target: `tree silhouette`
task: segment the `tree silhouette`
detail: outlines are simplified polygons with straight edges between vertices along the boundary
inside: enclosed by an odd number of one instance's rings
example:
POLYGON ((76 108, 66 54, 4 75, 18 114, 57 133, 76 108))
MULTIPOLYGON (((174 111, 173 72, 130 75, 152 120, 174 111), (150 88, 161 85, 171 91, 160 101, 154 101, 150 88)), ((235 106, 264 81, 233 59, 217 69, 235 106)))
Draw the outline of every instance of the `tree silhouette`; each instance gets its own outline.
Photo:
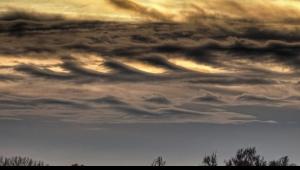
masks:
MULTIPOLYGON (((263 157, 261 155, 257 154, 256 148, 252 147, 254 148, 251 148, 239 149, 234 157, 233 157, 229 160, 224 162, 226 166, 275 166, 273 167, 280 166, 284 167, 287 166, 298 166, 295 164, 290 163, 290 160, 288 156, 282 157, 280 159, 271 161, 269 162, 265 161, 263 157)), ((30 158, 26 157, 22 157, 18 156, 9 158, 0 156, 0 167, 5 166, 50 166, 41 161, 36 161, 30 158)), ((204 166, 212 166, 210 167, 218 166, 218 162, 217 155, 216 153, 212 153, 211 155, 207 156, 205 156, 202 162, 203 167, 204 166)), ((151 165, 152 166, 166 166, 166 161, 160 156, 155 159, 151 165)), ((83 164, 79 164, 75 163, 77 164, 73 164, 70 166, 84 166, 83 164)))
POLYGON ((162 158, 164 157, 159 157, 153 161, 152 166, 166 166, 166 161, 162 158))
POLYGON ((210 167, 218 166, 217 159, 217 155, 218 154, 214 153, 213 154, 209 156, 205 156, 202 163, 203 163, 204 166, 212 166, 210 167))
POLYGON ((0 157, 0 166, 26 166, 24 167, 29 166, 47 166, 44 162, 40 161, 36 161, 30 158, 26 157, 14 157, 8 158, 0 157))
POLYGON ((280 158, 281 159, 275 161, 271 161, 269 162, 269 166, 273 166, 274 167, 278 166, 278 167, 293 166, 297 166, 294 164, 290 164, 290 160, 288 156, 287 156, 280 158))
POLYGON ((72 164, 71 166, 76 167, 81 167, 85 165, 81 164, 75 163, 76 164, 72 164))
POLYGON ((267 162, 265 161, 263 157, 257 154, 256 148, 245 148, 247 149, 242 149, 238 150, 238 151, 235 157, 231 158, 229 161, 225 161, 226 166, 267 166, 267 162))

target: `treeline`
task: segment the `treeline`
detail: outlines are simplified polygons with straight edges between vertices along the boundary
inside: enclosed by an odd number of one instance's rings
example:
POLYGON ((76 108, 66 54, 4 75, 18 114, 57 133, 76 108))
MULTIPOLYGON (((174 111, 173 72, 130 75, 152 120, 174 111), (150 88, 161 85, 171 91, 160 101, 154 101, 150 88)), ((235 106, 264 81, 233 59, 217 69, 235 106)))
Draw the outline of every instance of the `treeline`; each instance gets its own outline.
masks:
MULTIPOLYGON (((236 155, 229 159, 230 160, 225 160, 222 164, 222 166, 275 166, 273 167, 280 166, 297 166, 296 164, 290 163, 290 160, 288 156, 285 156, 277 160, 267 161, 265 160, 263 156, 257 154, 256 148, 247 148, 243 149, 239 149, 236 154, 236 155)), ((32 159, 25 157, 14 157, 8 158, 0 157, 0 166, 50 166, 42 161, 36 161, 32 159)), ((201 166, 217 166, 221 165, 218 161, 217 155, 218 154, 214 153, 212 154, 204 157, 201 166)), ((158 157, 158 158, 154 160, 151 166, 167 166, 167 161, 165 161, 163 157, 158 157)), ((70 166, 83 166, 85 165, 79 164, 74 164, 70 166)))
MULTIPOLYGON (((296 164, 290 163, 290 160, 288 156, 281 157, 281 158, 277 160, 267 161, 264 158, 264 157, 258 154, 256 148, 252 147, 254 148, 239 149, 236 154, 236 155, 229 159, 230 160, 225 160, 223 165, 221 166, 239 166, 243 167, 254 166, 263 166, 261 167, 268 166, 274 166, 272 167, 281 166, 283 167, 288 166, 297 166, 296 164)), ((214 153, 212 154, 204 157, 201 166, 218 166, 220 165, 218 161, 217 155, 218 154, 214 153)), ((153 161, 152 166, 166 166, 167 162, 161 157, 159 157, 153 161)))
POLYGON ((12 157, 8 158, 0 157, 0 166, 26 166, 24 167, 31 166, 49 166, 42 161, 36 161, 30 158, 26 157, 22 157, 16 156, 18 157, 12 157))

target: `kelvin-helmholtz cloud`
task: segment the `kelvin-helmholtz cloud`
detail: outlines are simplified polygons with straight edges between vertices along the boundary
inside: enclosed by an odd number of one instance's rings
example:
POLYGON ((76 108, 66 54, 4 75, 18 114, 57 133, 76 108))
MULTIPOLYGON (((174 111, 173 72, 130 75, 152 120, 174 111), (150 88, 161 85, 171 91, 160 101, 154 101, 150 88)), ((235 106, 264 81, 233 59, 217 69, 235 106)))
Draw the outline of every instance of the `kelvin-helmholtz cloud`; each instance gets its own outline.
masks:
POLYGON ((188 0, 184 2, 175 0, 157 4, 151 1, 147 3, 135 0, 106 0, 107 7, 119 12, 138 16, 135 21, 115 19, 108 21, 83 17, 71 17, 65 14, 61 15, 23 10, 7 10, 0 15, 0 120, 41 116, 69 122, 88 123, 182 123, 188 122, 225 124, 258 122, 265 123, 288 123, 292 121, 299 121, 299 100, 300 36, 298 32, 299 2, 290 0, 286 1, 278 0, 248 1, 224 0, 198 1, 188 0), (283 108, 290 113, 288 117, 278 111, 283 108), (265 112, 257 113, 256 107, 265 112))

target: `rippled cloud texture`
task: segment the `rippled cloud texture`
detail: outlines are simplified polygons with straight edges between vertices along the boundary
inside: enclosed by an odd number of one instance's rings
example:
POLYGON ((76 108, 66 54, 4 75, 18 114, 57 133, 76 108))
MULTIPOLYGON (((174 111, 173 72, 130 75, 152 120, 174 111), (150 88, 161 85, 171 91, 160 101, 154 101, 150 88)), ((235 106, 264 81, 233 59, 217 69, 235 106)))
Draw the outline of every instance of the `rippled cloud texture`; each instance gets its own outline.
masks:
POLYGON ((124 123, 192 123, 235 124, 256 122, 263 123, 296 123, 300 121, 299 111, 300 93, 299 73, 300 63, 300 39, 299 28, 300 2, 295 0, 209 0, 188 0, 184 1, 170 0, 159 1, 150 0, 140 1, 136 0, 64 1, 53 1, 50 6, 46 1, 16 1, 1 1, 0 34, 0 120, 21 120, 30 117, 54 118, 64 122, 107 124, 124 123), (79 9, 87 11, 83 14, 79 9), (283 115, 282 110, 288 113, 283 115))

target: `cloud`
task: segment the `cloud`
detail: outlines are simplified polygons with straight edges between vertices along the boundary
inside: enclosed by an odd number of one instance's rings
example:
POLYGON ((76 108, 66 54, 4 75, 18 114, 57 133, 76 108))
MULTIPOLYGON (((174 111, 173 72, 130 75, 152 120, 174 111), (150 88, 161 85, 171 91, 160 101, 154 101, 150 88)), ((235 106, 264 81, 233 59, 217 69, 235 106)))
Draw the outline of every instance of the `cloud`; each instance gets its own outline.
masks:
POLYGON ((30 12, 22 10, 14 9, 15 10, 6 11, 8 12, 1 13, 0 17, 0 21, 12 21, 21 20, 34 21, 38 22, 41 21, 45 22, 56 21, 63 21, 64 19, 64 17, 60 15, 49 14, 49 15, 42 13, 34 12, 30 12))
POLYGON ((126 10, 137 14, 142 16, 146 18, 161 21, 171 21, 170 16, 171 18, 171 16, 157 10, 149 7, 144 6, 132 0, 108 0, 111 4, 120 9, 126 10))
POLYGON ((186 7, 182 9, 185 13, 183 20, 187 22, 192 22, 197 24, 208 25, 218 27, 229 30, 233 28, 237 28, 234 24, 238 24, 238 26, 245 25, 255 24, 266 25, 294 24, 299 23, 299 18, 298 20, 300 14, 298 6, 299 6, 299 2, 291 0, 265 0, 261 1, 257 0, 247 0, 242 2, 238 0, 214 0, 210 1, 196 1, 198 2, 190 1, 186 2, 186 7), (283 13, 286 15, 281 15, 283 13))
MULTIPOLYGON (((298 81, 300 61, 299 57, 300 39, 293 26, 289 29, 280 29, 276 27, 257 24, 264 19, 259 17, 244 21, 243 18, 235 19, 224 13, 211 17, 212 13, 204 9, 203 17, 207 14, 206 24, 202 25, 192 24, 185 22, 171 22, 163 19, 169 15, 136 1, 110 1, 119 9, 128 10, 148 18, 147 22, 116 22, 66 19, 62 19, 41 14, 21 13, 17 15, 13 13, 1 18, 0 27, 0 92, 11 92, 13 96, 0 97, 2 114, 15 116, 26 115, 40 115, 56 117, 62 121, 97 123, 153 123, 157 122, 180 123, 190 122, 205 123, 231 123, 261 121, 260 117, 256 117, 250 114, 237 111, 228 110, 227 106, 256 105, 269 106, 282 105, 289 107, 298 103, 297 97, 284 97, 291 94, 298 96, 300 92, 294 84, 298 81), (210 21, 216 21, 217 29, 212 28, 210 21), (226 23, 219 22, 221 17, 225 18, 226 23), (234 20, 235 24, 227 25, 234 20), (152 22, 154 21, 167 21, 169 22, 152 22)), ((235 0, 231 6, 241 10, 247 8, 235 0)), ((270 117, 262 120, 274 120, 270 117)))
POLYGON ((228 106, 227 110, 233 112, 237 112, 242 114, 251 115, 255 116, 258 119, 264 121, 271 121, 279 123, 277 124, 287 125, 291 125, 298 126, 300 118, 298 112, 299 114, 299 108, 295 107, 284 106, 280 105, 280 106, 271 105, 267 106, 263 105, 259 104, 261 105, 244 105, 228 106))
POLYGON ((116 97, 114 96, 105 96, 105 97, 94 99, 88 101, 95 102, 93 103, 104 105, 102 104, 107 105, 129 105, 127 104, 116 97))
POLYGON ((196 110, 191 110, 180 108, 165 108, 157 110, 151 110, 140 108, 128 106, 119 106, 111 108, 111 109, 116 111, 123 115, 123 120, 119 120, 119 122, 128 123, 132 122, 132 121, 136 122, 151 123, 201 123, 222 124, 227 124, 245 122, 253 122, 257 121, 254 117, 232 112, 221 111, 217 112, 216 111, 208 112, 203 112, 196 110), (220 117, 218 116, 223 115, 220 117))
POLYGON ((72 73, 86 77, 101 77, 105 74, 103 74, 94 70, 89 69, 82 67, 79 63, 72 61, 65 61, 63 65, 63 69, 64 68, 71 71, 72 73))
POLYGON ((287 100, 300 101, 300 96, 289 96, 291 97, 287 97, 287 100))
POLYGON ((89 106, 85 104, 82 103, 69 100, 60 99, 52 98, 38 98, 26 97, 18 96, 4 95, 6 96, 1 96, 0 99, 1 102, 0 107, 3 110, 11 110, 18 109, 22 110, 22 109, 26 110, 30 110, 39 107, 45 107, 49 106, 54 107, 59 107, 59 106, 71 108, 84 109, 89 108, 89 106))
POLYGON ((138 57, 136 60, 142 62, 146 64, 149 64, 153 66, 163 68, 169 70, 176 71, 180 71, 185 72, 183 71, 188 71, 188 70, 181 67, 177 66, 174 64, 168 61, 165 57, 155 54, 149 55, 149 54, 147 55, 138 57))
MULTIPOLYGON (((148 41, 137 42, 131 38, 137 34, 132 31, 132 27, 125 24, 115 24, 107 22, 87 21, 79 21, 65 20, 62 22, 57 21, 51 22, 40 22, 34 23, 27 21, 7 21, 1 24, 2 32, 11 33, 24 36, 33 34, 37 37, 42 36, 36 33, 49 34, 43 45, 36 44, 38 40, 34 38, 27 38, 30 43, 19 44, 15 51, 9 48, 18 44, 14 41, 4 44, 1 49, 1 53, 6 54, 27 54, 50 53, 65 53, 69 51, 80 51, 88 53, 97 53, 101 55, 129 57, 133 57, 153 65, 166 67, 170 69, 178 69, 166 61, 161 57, 149 56, 149 54, 154 53, 178 55, 203 62, 213 62, 219 58, 214 53, 221 53, 233 59, 239 59, 239 56, 244 55, 243 57, 252 60, 274 60, 295 66, 299 62, 296 56, 299 52, 299 41, 289 42, 289 35, 295 35, 289 32, 280 32, 281 36, 276 36, 276 31, 261 30, 255 33, 249 33, 250 28, 244 33, 235 34, 225 33, 225 39, 212 39, 209 34, 205 35, 205 32, 199 32, 197 28, 191 29, 181 39, 178 33, 184 33, 189 27, 185 25, 177 24, 136 24, 140 27, 139 36, 145 37, 142 39, 156 39, 156 41, 148 41), (118 26, 118 30, 114 32, 108 32, 106 36, 107 41, 100 41, 104 36, 97 38, 97 34, 103 29, 114 29, 118 26), (71 30, 78 32, 76 40, 72 39, 72 33, 66 35, 64 40, 60 39, 60 32, 71 30), (156 27, 166 27, 171 28, 171 32, 156 30, 156 27), (267 41, 261 42, 256 39, 267 38, 267 41), (202 37, 207 36, 204 38, 194 40, 195 37, 202 37), (278 37, 278 40, 273 40, 274 37, 278 37), (254 34, 261 37, 253 37, 254 34), (148 25, 148 29, 143 27, 148 25), (148 57, 140 57, 146 55, 148 57), (52 34, 53 31, 57 33, 52 34), (115 33, 119 34, 117 37, 115 33), (165 34, 168 34, 167 38, 165 34)), ((221 36, 216 33, 212 36, 221 36)), ((291 36, 295 39, 297 37, 291 36)))
POLYGON ((206 94, 206 95, 198 97, 192 100, 195 102, 211 103, 215 104, 219 104, 224 103, 220 97, 210 94, 206 94))
POLYGON ((163 96, 159 95, 150 95, 152 96, 148 96, 144 97, 145 101, 150 103, 159 104, 171 104, 172 102, 170 100, 163 96))
MULTIPOLYGON (((211 108, 204 110, 198 108, 190 109, 179 106, 172 106, 172 103, 169 103, 168 106, 160 108, 145 108, 132 103, 123 102, 119 97, 113 96, 106 96, 92 99, 88 96, 77 97, 76 99, 49 98, 25 96, 18 96, 10 94, 0 94, 0 100, 1 102, 0 107, 3 111, 0 117, 8 117, 12 119, 23 118, 19 120, 26 120, 26 118, 35 116, 50 117, 58 121, 67 122, 85 123, 90 124, 108 123, 112 124, 117 123, 181 123, 196 122, 218 124, 227 124, 243 122, 251 122, 256 121, 255 117, 227 111, 223 110, 215 110, 211 108)), ((152 101, 145 101, 145 104, 150 102, 152 101)))
POLYGON ((16 67, 16 70, 19 71, 30 74, 34 76, 49 79, 67 80, 74 78, 75 78, 74 75, 62 73, 56 72, 46 69, 42 69, 35 66, 29 65, 18 65, 20 66, 16 67))
POLYGON ((276 80, 259 78, 250 78, 232 77, 227 77, 223 76, 225 77, 214 78, 216 77, 204 78, 202 78, 189 81, 192 83, 199 84, 210 84, 227 85, 274 85, 279 83, 276 80))
POLYGON ((22 80, 22 78, 18 76, 12 75, 0 75, 0 81, 12 82, 20 80, 22 80))
POLYGON ((119 62, 111 60, 112 61, 108 61, 104 63, 105 67, 106 65, 107 67, 112 69, 121 74, 130 75, 136 75, 145 74, 147 73, 143 73, 143 72, 136 69, 130 67, 119 62))
POLYGON ((41 98, 39 99, 35 99, 31 101, 33 104, 38 106, 41 105, 49 105, 56 106, 54 105, 59 106, 64 106, 76 108, 85 108, 83 109, 89 108, 89 106, 84 104, 72 101, 59 99, 45 99, 41 98))
POLYGON ((238 101, 245 102, 254 103, 252 102, 257 103, 267 103, 271 104, 283 102, 284 101, 279 100, 281 99, 276 99, 264 96, 257 95, 253 95, 246 94, 239 96, 237 98, 238 101))

